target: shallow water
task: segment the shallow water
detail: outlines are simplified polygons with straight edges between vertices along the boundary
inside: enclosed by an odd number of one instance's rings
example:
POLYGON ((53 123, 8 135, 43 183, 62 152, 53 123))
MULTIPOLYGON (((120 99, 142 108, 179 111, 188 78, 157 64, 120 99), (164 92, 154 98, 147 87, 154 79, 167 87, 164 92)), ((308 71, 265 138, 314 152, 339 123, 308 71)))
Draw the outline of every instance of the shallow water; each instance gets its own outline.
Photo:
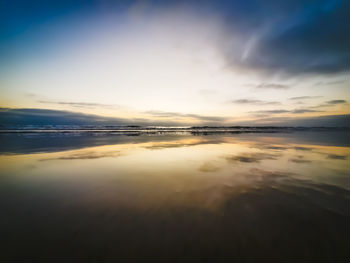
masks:
POLYGON ((208 135, 185 132, 172 133, 102 134, 64 134, 60 133, 0 134, 0 220, 1 262, 224 262, 349 262, 350 225, 350 145, 347 132, 321 132, 308 131, 302 132, 220 134, 212 133, 208 135))

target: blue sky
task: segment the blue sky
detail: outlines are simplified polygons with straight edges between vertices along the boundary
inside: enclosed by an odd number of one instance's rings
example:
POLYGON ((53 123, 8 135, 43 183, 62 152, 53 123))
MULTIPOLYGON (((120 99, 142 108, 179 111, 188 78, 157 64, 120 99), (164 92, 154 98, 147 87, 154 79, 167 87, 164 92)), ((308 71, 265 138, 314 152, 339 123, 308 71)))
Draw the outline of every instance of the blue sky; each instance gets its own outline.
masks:
POLYGON ((61 110, 128 120, 145 120, 156 123, 203 124, 262 123, 277 124, 284 120, 343 115, 349 114, 350 24, 350 1, 336 0, 300 1, 253 0, 234 1, 7 1, 0 6, 0 61, 1 107, 8 109, 24 108, 47 110, 61 110))

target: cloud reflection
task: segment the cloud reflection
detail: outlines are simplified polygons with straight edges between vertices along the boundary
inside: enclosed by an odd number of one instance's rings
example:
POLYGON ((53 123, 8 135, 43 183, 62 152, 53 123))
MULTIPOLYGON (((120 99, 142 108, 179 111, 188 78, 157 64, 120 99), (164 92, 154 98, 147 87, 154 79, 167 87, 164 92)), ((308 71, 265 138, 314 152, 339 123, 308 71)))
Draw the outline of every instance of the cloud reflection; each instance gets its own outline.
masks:
POLYGON ((109 157, 113 157, 113 158, 121 156, 123 154, 119 151, 108 152, 86 151, 88 152, 84 152, 74 153, 70 154, 52 158, 48 158, 40 159, 40 161, 44 161, 63 160, 87 160, 104 158, 109 157))
POLYGON ((243 153, 239 155, 226 156, 225 159, 230 162, 234 162, 253 163, 259 163, 260 161, 267 160, 275 160, 282 155, 270 153, 262 153, 258 152, 256 153, 243 153))

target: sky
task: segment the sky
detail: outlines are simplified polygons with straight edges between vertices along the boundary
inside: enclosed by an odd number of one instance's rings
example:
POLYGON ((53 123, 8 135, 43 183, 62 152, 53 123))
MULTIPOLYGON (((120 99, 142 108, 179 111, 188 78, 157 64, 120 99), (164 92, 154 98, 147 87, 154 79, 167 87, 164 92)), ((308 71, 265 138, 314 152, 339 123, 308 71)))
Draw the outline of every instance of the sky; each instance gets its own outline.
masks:
MULTIPOLYGON (((306 125, 320 119, 333 125, 333 120, 350 121, 350 0, 278 0, 186 1, 64 1, 28 1, 14 0, 1 3, 0 11, 0 115, 14 122, 19 113, 25 116, 42 116, 48 123, 53 116, 59 118, 61 124, 91 120, 124 124, 185 125, 306 125)), ((27 117, 27 122, 35 120, 27 117)))

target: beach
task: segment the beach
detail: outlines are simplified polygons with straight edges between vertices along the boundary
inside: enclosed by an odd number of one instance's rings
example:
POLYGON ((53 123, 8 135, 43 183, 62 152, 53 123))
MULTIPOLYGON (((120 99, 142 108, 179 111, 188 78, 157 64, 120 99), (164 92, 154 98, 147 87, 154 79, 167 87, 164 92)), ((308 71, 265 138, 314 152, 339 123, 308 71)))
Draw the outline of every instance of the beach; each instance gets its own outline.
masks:
POLYGON ((0 156, 0 194, 2 257, 6 262, 22 261, 29 258, 32 262, 146 262, 258 262, 340 262, 348 256, 347 244, 349 240, 350 154, 349 142, 341 131, 324 131, 290 132, 226 133, 194 134, 190 132, 172 133, 107 134, 85 133, 64 134, 60 133, 1 134, 2 152, 0 156))

